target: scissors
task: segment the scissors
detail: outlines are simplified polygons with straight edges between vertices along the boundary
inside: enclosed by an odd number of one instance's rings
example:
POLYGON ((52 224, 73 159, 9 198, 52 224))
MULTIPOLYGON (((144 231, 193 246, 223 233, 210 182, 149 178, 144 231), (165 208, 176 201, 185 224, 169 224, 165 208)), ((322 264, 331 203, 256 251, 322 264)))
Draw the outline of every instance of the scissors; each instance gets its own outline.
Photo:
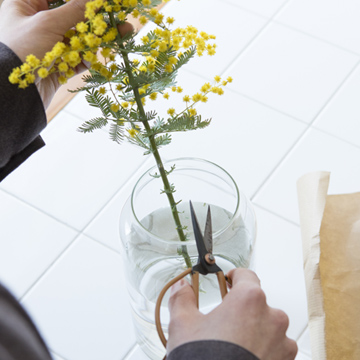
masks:
POLYGON ((190 200, 191 217, 196 243, 199 255, 197 264, 183 272, 168 283, 165 286, 160 293, 156 304, 155 313, 155 318, 156 326, 160 339, 166 349, 167 341, 162 330, 160 318, 160 309, 163 297, 168 289, 174 284, 189 274, 191 274, 191 285, 195 294, 197 306, 199 309, 199 274, 205 275, 210 274, 216 274, 218 281, 222 299, 227 295, 227 282, 231 285, 230 279, 225 276, 221 268, 216 264, 215 259, 212 253, 213 248, 212 229, 210 206, 208 208, 206 223, 205 227, 204 236, 202 235, 194 209, 190 200))

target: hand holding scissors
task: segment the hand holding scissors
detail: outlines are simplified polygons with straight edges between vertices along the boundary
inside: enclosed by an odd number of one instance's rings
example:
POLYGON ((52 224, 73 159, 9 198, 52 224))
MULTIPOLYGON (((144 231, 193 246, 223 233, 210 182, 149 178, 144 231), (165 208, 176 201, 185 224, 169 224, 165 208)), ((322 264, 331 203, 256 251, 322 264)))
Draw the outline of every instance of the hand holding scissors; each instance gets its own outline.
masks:
POLYGON ((205 275, 210 274, 216 274, 218 281, 221 295, 223 299, 227 293, 226 277, 221 269, 216 263, 212 252, 213 250, 212 227, 210 205, 208 208, 207 218, 205 227, 204 236, 202 235, 192 203, 190 202, 191 215, 197 249, 199 254, 197 264, 191 268, 189 268, 169 282, 160 293, 156 304, 155 315, 156 327, 160 338, 165 348, 168 341, 165 338, 161 325, 160 318, 160 309, 162 300, 167 290, 178 281, 190 274, 191 274, 191 283, 196 299, 197 306, 199 309, 199 274, 205 275))

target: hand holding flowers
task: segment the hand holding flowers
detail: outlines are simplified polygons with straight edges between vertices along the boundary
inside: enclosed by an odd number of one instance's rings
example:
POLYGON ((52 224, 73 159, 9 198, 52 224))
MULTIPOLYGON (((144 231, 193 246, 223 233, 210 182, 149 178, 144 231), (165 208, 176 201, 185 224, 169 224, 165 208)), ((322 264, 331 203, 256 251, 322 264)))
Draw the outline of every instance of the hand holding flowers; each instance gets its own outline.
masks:
MULTIPOLYGON (((69 30, 77 23, 84 20, 85 5, 88 0, 73 0, 60 7, 49 10, 49 4, 47 0, 36 0, 32 1, 18 0, 7 0, 0 6, 0 41, 13 50, 24 63, 23 67, 24 73, 32 65, 36 65, 47 53, 51 52, 55 44, 64 42, 64 34, 69 30)), ((28 72, 24 77, 27 84, 34 82, 37 87, 43 102, 45 109, 49 105, 55 93, 61 85, 58 80, 58 74, 51 74, 45 78, 38 77, 36 72, 28 72)), ((82 60, 67 74, 73 76, 79 74, 88 69, 88 64, 82 60)), ((123 23, 119 29, 122 35, 132 31, 132 26, 128 23, 123 23)), ((25 82, 21 82, 19 86, 25 86, 25 82)))

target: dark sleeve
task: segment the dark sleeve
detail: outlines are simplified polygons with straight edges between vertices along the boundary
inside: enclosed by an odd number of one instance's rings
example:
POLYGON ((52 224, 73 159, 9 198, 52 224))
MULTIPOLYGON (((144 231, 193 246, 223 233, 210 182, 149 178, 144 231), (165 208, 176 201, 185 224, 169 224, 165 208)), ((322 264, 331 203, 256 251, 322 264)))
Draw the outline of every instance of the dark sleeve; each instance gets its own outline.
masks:
POLYGON ((52 358, 45 344, 32 321, 24 310, 14 297, 0 284, 0 360, 51 360, 52 358))
POLYGON ((46 113, 42 101, 35 85, 31 84, 27 89, 19 89, 17 85, 14 85, 9 82, 8 78, 13 68, 21 66, 22 62, 14 52, 5 45, 0 42, 0 181, 15 169, 31 155, 40 148, 45 145, 39 134, 46 127, 46 113))
POLYGON ((178 347, 171 351, 169 355, 167 356, 167 360, 216 360, 222 359, 231 360, 259 360, 258 358, 247 350, 235 344, 223 341, 208 340, 206 341, 200 341, 190 342, 182 345, 178 347))

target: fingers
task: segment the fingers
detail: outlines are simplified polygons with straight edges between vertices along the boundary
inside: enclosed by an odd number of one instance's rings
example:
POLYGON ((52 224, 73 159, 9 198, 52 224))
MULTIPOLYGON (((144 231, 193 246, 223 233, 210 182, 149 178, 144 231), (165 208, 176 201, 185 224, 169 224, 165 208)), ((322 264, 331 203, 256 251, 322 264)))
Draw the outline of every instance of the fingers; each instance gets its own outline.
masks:
POLYGON ((180 280, 171 287, 171 293, 168 304, 170 312, 170 321, 168 330, 169 332, 169 338, 167 344, 167 351, 169 352, 176 347, 182 344, 196 339, 195 335, 197 335, 197 328, 201 322, 197 320, 203 315, 197 310, 196 298, 193 290, 189 283, 183 279, 180 280))
POLYGON ((171 287, 171 294, 169 300, 169 307, 170 315, 171 319, 178 318, 182 318, 185 314, 190 314, 195 311, 198 311, 196 302, 196 298, 193 290, 189 283, 183 279, 181 279, 171 287))
POLYGON ((296 341, 295 341, 291 339, 287 339, 287 342, 285 347, 286 349, 286 355, 285 359, 288 360, 294 360, 296 356, 298 351, 298 347, 296 341))
POLYGON ((280 309, 270 308, 270 315, 273 322, 275 328, 279 331, 284 333, 285 334, 288 328, 289 324, 289 319, 286 313, 280 309))
POLYGON ((244 283, 252 283, 255 285, 260 286, 260 281, 257 275, 252 271, 248 269, 240 268, 236 268, 231 270, 230 270, 227 276, 231 279, 232 283, 232 287, 244 283))
POLYGON ((56 24, 56 28, 58 32, 63 34, 78 23, 85 20, 85 5, 88 0, 71 0, 64 5, 50 11, 51 14, 54 18, 54 24, 56 24))

